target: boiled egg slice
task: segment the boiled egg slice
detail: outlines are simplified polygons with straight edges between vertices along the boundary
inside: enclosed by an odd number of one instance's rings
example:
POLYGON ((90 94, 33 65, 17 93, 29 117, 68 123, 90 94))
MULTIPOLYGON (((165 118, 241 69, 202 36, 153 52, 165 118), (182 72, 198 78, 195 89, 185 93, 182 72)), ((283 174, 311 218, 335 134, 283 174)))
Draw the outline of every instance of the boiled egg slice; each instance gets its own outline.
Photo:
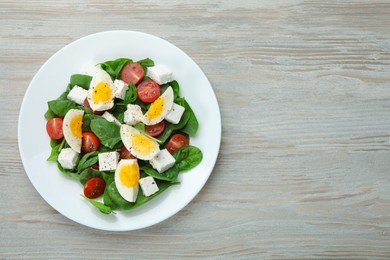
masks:
POLYGON ((65 115, 63 123, 63 129, 64 137, 66 141, 73 150, 79 153, 80 153, 81 149, 82 139, 82 125, 84 112, 83 110, 75 109, 70 109, 65 115))
POLYGON ((135 202, 138 194, 139 187, 138 182, 140 178, 140 172, 138 164, 136 159, 122 159, 118 164, 115 173, 114 181, 117 189, 121 196, 127 201, 131 202, 135 202))
POLYGON ((173 105, 174 95, 172 88, 173 87, 168 87, 163 94, 158 97, 150 106, 148 110, 145 114, 143 119, 145 119, 143 121, 145 125, 153 125, 158 123, 162 121, 167 115, 171 110, 173 105))
POLYGON ((115 91, 114 84, 109 74, 105 71, 101 69, 97 69, 94 74, 92 78, 88 92, 87 99, 90 106, 93 111, 104 111, 109 109, 114 106, 114 100, 115 96, 114 95, 115 91))
POLYGON ((160 151, 158 143, 154 140, 148 136, 140 132, 133 127, 125 124, 121 124, 120 133, 122 141, 127 150, 128 150, 137 158, 144 160, 149 160, 156 156, 160 151))

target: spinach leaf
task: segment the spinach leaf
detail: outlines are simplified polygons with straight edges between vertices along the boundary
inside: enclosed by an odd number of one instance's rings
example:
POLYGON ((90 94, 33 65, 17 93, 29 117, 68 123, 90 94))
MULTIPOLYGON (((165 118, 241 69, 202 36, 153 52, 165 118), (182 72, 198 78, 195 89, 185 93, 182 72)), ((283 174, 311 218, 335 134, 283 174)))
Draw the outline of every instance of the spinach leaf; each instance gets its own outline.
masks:
POLYGON ((82 132, 91 132, 90 124, 92 119, 98 118, 102 118, 101 117, 96 115, 92 113, 85 113, 83 117, 82 130, 82 132))
POLYGON ((98 201, 93 200, 88 198, 83 195, 80 195, 84 198, 89 202, 96 208, 101 212, 104 214, 112 214, 110 213, 116 214, 113 210, 112 212, 112 208, 98 201))
POLYGON ((52 140, 51 139, 50 144, 52 148, 50 156, 47 159, 47 161, 57 161, 59 155, 65 143, 65 139, 64 138, 60 140, 52 140))
POLYGON ((92 168, 87 168, 82 171, 79 176, 79 180, 81 184, 85 185, 86 182, 90 179, 94 177, 98 177, 103 178, 102 172, 94 169, 92 168))
POLYGON ((154 61, 148 58, 145 58, 145 59, 137 61, 137 63, 138 63, 142 66, 144 70, 144 74, 146 75, 147 71, 147 67, 150 67, 154 66, 154 61))
POLYGON ((57 166, 59 170, 67 176, 73 178, 77 180, 79 180, 79 174, 75 172, 74 171, 69 169, 65 169, 61 166, 59 162, 57 162, 57 166))
POLYGON ((203 155, 200 149, 196 147, 191 145, 187 145, 182 147, 178 149, 173 153, 173 157, 174 157, 176 161, 174 166, 178 168, 180 172, 182 171, 186 171, 191 169, 198 165, 202 160, 203 155))
POLYGON ((90 166, 98 162, 98 152, 96 151, 92 152, 91 152, 84 155, 83 156, 80 160, 76 168, 78 172, 83 171, 81 170, 85 169, 90 166))
POLYGON ((176 180, 179 174, 180 173, 179 168, 174 166, 165 171, 161 173, 160 173, 150 166, 150 164, 147 164, 141 168, 147 175, 151 176, 156 179, 168 181, 172 181, 176 180))
POLYGON ((88 75, 80 74, 72 74, 70 78, 70 85, 71 83, 72 87, 76 85, 77 85, 87 90, 89 89, 90 83, 92 79, 92 77, 88 75))
POLYGON ((70 100, 64 99, 59 100, 57 99, 58 100, 53 100, 48 102, 48 104, 49 110, 57 116, 62 117, 64 117, 67 112, 71 109, 75 109, 77 106, 78 105, 74 102, 70 100))
POLYGON ((144 204, 149 201, 156 196, 160 194, 171 186, 179 184, 179 182, 171 182, 161 181, 155 180, 159 188, 159 191, 152 195, 147 197, 144 195, 141 189, 139 189, 136 202, 132 203, 125 200, 119 193, 115 185, 115 182, 110 183, 106 189, 103 198, 104 204, 114 209, 124 210, 128 210, 136 208, 144 204))
POLYGON ((132 60, 127 58, 117 58, 119 59, 104 62, 100 64, 101 68, 107 72, 111 77, 113 79, 117 79, 123 67, 128 63, 132 62, 132 60))
POLYGON ((180 99, 175 100, 175 102, 177 101, 179 104, 185 108, 185 113, 189 114, 189 118, 185 126, 181 129, 180 130, 185 133, 189 135, 194 135, 197 133, 199 126, 198 120, 197 119, 193 111, 188 103, 184 98, 180 98, 180 99))
POLYGON ((110 122, 103 118, 95 118, 91 120, 90 127, 92 131, 99 139, 103 145, 109 148, 114 148, 117 143, 121 141, 120 133, 120 129, 119 126, 112 122, 110 122))
POLYGON ((195 167, 201 162, 202 158, 202 153, 200 149, 191 145, 187 145, 182 147, 178 149, 173 153, 173 158, 174 156, 176 162, 172 167, 161 173, 160 173, 150 166, 150 164, 147 164, 141 168, 147 175, 151 176, 156 179, 168 181, 172 181, 176 180, 180 172, 187 171, 195 167))
POLYGON ((135 85, 132 81, 128 86, 128 88, 125 94, 124 102, 126 105, 131 103, 135 101, 137 98, 137 90, 135 85))

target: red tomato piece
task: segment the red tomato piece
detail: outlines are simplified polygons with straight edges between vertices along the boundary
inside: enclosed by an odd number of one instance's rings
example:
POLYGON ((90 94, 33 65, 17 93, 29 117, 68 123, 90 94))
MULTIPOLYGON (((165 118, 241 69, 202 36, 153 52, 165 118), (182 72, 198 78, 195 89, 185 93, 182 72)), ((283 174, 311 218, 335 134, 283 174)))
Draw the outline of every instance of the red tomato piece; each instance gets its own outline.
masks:
POLYGON ((142 82, 137 86, 137 91, 139 99, 142 101, 146 103, 150 103, 156 100, 160 95, 160 87, 157 83, 152 80, 146 80, 142 82))
POLYGON ((63 138, 64 137, 63 130, 62 125, 63 127, 63 118, 52 118, 48 120, 46 124, 46 129, 48 134, 51 139, 58 140, 63 138))
POLYGON ((87 198, 92 199, 96 198, 100 196, 104 193, 105 187, 106 186, 105 182, 102 178, 98 177, 95 177, 90 179, 85 183, 84 188, 84 194, 87 198))
POLYGON ((100 146, 100 141, 96 135, 92 132, 86 132, 82 133, 82 145, 81 149, 84 153, 88 153, 93 152, 98 150, 100 146))
POLYGON ((165 127, 165 122, 164 120, 154 125, 145 125, 145 130, 150 136, 155 137, 159 135, 164 131, 165 127))
POLYGON ((173 134, 167 143, 166 145, 166 149, 172 154, 178 149, 186 145, 189 145, 189 141, 187 137, 185 135, 181 134, 173 134))
POLYGON ((133 156, 130 151, 128 151, 124 145, 122 145, 120 153, 120 159, 135 159, 137 158, 133 156))
POLYGON ((136 86, 144 77, 144 70, 142 66, 139 63, 135 62, 131 62, 133 63, 129 63, 124 66, 121 72, 121 79, 127 84, 131 83, 132 81, 136 86))

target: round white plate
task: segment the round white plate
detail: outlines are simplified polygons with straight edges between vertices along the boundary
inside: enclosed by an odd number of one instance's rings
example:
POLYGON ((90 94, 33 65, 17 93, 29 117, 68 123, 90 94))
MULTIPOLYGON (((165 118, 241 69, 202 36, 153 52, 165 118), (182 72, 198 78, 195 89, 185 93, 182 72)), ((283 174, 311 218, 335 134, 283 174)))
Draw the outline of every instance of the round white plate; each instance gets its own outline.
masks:
POLYGON ((206 76, 194 61, 181 50, 172 44, 158 37, 139 32, 129 31, 108 31, 87 36, 73 42, 55 53, 40 69, 34 77, 27 90, 20 111, 18 129, 19 149, 25 170, 31 182, 43 198, 54 208, 63 215, 76 222, 96 229, 116 231, 125 231, 143 228, 156 224, 172 216, 186 206, 199 192, 209 177, 215 164, 219 150, 221 138, 221 119, 218 103, 212 88, 206 76), (166 64, 173 72, 173 78, 179 82, 181 89, 180 95, 185 97, 193 109, 198 119, 200 128, 196 136, 191 137, 191 144, 201 149, 203 153, 203 160, 197 167, 179 175, 180 185, 173 186, 149 202, 138 208, 125 212, 117 211, 115 215, 105 215, 101 213, 80 196, 83 192, 83 186, 75 180, 67 177, 57 169, 56 163, 45 161, 50 153, 49 138, 45 129, 46 122, 44 116, 47 109, 47 102, 56 98, 65 90, 71 75, 82 72, 86 65, 115 59, 120 57, 126 57, 138 60, 149 57, 157 64, 166 64))

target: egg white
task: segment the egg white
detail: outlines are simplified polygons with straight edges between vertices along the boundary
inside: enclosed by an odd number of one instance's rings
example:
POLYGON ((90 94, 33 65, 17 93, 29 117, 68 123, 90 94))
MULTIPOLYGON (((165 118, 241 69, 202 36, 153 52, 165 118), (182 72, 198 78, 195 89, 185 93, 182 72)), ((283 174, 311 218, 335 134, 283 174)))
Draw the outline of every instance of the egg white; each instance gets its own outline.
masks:
POLYGON ((136 201, 139 189, 139 186, 138 182, 140 177, 139 170, 139 165, 138 167, 137 159, 122 159, 118 164, 117 168, 116 169, 114 179, 116 187, 120 195, 127 201, 131 202, 135 202, 136 201), (124 183, 123 183, 121 179, 120 174, 124 174, 125 173, 121 173, 124 167, 134 167, 131 169, 136 170, 139 172, 135 173, 128 173, 131 174, 137 174, 137 176, 132 176, 133 179, 134 177, 134 186, 130 187, 124 183))
POLYGON ((171 110, 173 105, 174 97, 174 95, 172 87, 168 87, 163 94, 161 94, 159 98, 153 102, 151 104, 148 111, 144 114, 143 123, 146 125, 153 125, 158 123, 165 119, 165 118, 171 110), (162 105, 162 110, 161 108, 162 105))
POLYGON ((92 110, 97 111, 104 111, 109 109, 113 107, 114 106, 115 90, 114 84, 109 74, 105 71, 101 69, 96 69, 92 78, 88 92, 87 97, 87 99, 90 105, 92 110), (103 83, 107 84, 111 92, 107 100, 96 102, 93 99, 93 95, 99 83, 103 83))
POLYGON ((128 150, 137 158, 144 160, 149 160, 156 156, 160 152, 159 146, 157 142, 146 135, 140 132, 133 127, 125 124, 123 124, 120 129, 120 133, 122 141, 127 150, 128 150))
MULTIPOLYGON (((81 121, 84 114, 84 110, 74 109, 70 109, 66 114, 64 118, 63 125, 63 129, 64 137, 66 141, 72 149, 78 153, 82 152, 81 151, 82 137, 80 136, 76 136, 72 131, 72 120, 76 117, 81 116, 81 121)), ((82 125, 79 126, 82 127, 82 125)), ((81 134, 81 129, 80 132, 81 134)))

